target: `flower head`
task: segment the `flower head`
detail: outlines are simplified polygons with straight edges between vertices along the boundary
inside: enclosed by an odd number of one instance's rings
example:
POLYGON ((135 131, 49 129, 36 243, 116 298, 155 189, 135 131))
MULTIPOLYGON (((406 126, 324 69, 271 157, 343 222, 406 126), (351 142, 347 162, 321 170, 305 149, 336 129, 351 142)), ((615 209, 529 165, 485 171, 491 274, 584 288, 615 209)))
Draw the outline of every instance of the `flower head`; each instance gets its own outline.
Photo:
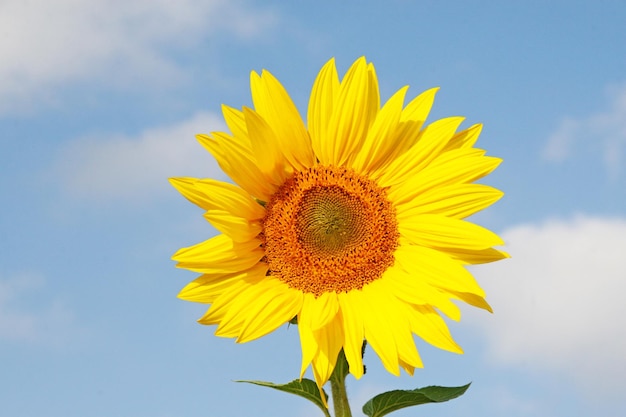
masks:
POLYGON ((381 108, 377 80, 373 65, 360 57, 340 82, 333 59, 322 68, 311 91, 306 126, 283 86, 268 72, 250 74, 254 109, 222 107, 230 133, 215 132, 197 137, 237 185, 207 179, 177 178, 170 181, 186 198, 206 210, 205 218, 223 234, 175 253, 178 266, 203 274, 180 291, 181 299, 212 304, 199 323, 218 326, 215 335, 236 338, 239 343, 254 340, 297 317, 302 350, 302 375, 311 364, 317 384, 323 386, 332 373, 340 349, 344 349, 351 373, 358 379, 363 373, 361 346, 366 339, 389 372, 397 375, 403 367, 409 374, 422 365, 412 334, 441 349, 461 353, 440 314, 459 321, 460 313, 454 299, 491 311, 484 293, 464 265, 496 261, 508 256, 494 247, 504 242, 490 231, 463 219, 499 200, 501 191, 474 182, 494 170, 501 161, 474 147, 482 126, 478 124, 457 132, 463 117, 445 118, 424 126, 437 89, 428 90, 403 106, 407 87, 400 89, 381 108))

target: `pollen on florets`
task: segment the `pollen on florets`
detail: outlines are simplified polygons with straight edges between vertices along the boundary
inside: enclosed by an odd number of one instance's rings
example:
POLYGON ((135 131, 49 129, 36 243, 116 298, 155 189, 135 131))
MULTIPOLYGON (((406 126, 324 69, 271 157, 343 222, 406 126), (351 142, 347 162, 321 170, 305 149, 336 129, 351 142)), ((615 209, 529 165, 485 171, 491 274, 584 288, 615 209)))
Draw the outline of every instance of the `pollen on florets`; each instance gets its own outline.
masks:
POLYGON ((387 199, 386 192, 373 181, 342 167, 315 166, 305 171, 298 172, 281 186, 268 203, 263 225, 262 239, 270 274, 276 276, 291 287, 318 296, 325 292, 345 292, 361 288, 366 284, 380 278, 386 269, 393 264, 395 251, 399 237, 394 206, 387 199))

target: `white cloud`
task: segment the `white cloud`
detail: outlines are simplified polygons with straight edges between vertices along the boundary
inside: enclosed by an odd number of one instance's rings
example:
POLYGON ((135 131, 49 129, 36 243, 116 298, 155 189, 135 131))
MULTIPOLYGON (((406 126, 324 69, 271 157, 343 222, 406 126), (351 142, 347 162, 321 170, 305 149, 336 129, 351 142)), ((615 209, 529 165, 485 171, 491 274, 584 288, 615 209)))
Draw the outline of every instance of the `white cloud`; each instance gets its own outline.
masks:
POLYGON ((183 48, 190 45, 206 43, 208 36, 217 36, 220 32, 240 38, 252 38, 275 24, 277 17, 270 11, 256 9, 240 1, 218 0, 34 0, 3 0, 0 4, 0 111, 5 111, 24 101, 41 100, 45 95, 42 90, 68 82, 96 79, 114 83, 134 84, 157 79, 161 84, 181 77, 181 70, 165 51, 167 47, 183 48))
POLYGON ((79 139, 70 144, 60 153, 56 168, 60 175, 64 188, 71 193, 78 196, 103 201, 121 198, 128 200, 148 198, 161 190, 171 190, 167 178, 187 176, 227 179, 213 158, 195 139, 195 134, 226 129, 223 120, 214 114, 206 112, 197 114, 191 118, 176 125, 148 129, 133 137, 120 136, 79 139))
POLYGON ((553 371, 570 377, 591 395, 612 392, 617 394, 618 387, 626 386, 626 329, 624 322, 626 307, 624 296, 626 289, 626 219, 607 219, 580 216, 568 221, 548 221, 539 225, 523 225, 509 229, 502 234, 513 259, 482 267, 478 273, 496 313, 488 320, 483 316, 475 321, 484 327, 491 353, 490 357, 501 362, 539 371, 553 371))
POLYGON ((57 346, 68 341, 68 334, 74 326, 74 316, 60 301, 50 301, 41 306, 34 307, 28 301, 30 296, 42 290, 45 285, 44 280, 39 275, 26 273, 9 278, 0 278, 0 340, 18 343, 41 343, 51 346, 57 346))
POLYGON ((549 138, 542 155, 548 160, 558 162, 571 158, 576 154, 588 157, 599 150, 602 154, 603 161, 611 177, 616 178, 621 174, 621 167, 626 146, 626 86, 619 88, 614 88, 611 92, 612 99, 608 109, 581 119, 576 119, 569 117, 562 120, 558 128, 549 138))

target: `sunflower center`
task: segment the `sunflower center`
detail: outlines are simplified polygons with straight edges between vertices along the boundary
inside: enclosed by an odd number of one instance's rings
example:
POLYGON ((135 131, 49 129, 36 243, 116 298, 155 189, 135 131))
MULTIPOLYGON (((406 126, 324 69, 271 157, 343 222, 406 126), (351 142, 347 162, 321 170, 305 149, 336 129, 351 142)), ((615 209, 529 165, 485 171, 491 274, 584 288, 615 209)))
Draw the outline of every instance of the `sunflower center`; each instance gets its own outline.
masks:
POLYGON ((320 256, 341 256, 358 245, 368 231, 366 218, 363 208, 363 203, 358 197, 348 194, 343 188, 336 186, 310 188, 304 193, 301 205, 296 215, 296 228, 300 243, 305 250, 320 256))
POLYGON ((386 192, 373 181, 342 167, 317 166, 304 171, 298 172, 279 189, 267 205, 266 216, 263 221, 263 244, 270 273, 293 288, 319 296, 325 292, 345 292, 361 288, 366 284, 380 278, 386 269, 393 264, 393 254, 397 246, 398 235, 395 210, 386 197, 386 192))

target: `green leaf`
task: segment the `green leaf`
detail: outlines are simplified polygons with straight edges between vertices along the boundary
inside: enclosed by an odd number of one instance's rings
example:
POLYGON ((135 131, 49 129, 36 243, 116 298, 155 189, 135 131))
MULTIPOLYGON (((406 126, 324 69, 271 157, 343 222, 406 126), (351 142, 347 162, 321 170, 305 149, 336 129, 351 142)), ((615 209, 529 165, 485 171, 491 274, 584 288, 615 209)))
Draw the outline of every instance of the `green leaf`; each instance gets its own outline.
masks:
POLYGON ((396 390, 383 393, 376 396, 369 400, 363 407, 363 412, 369 417, 380 417, 403 408, 429 403, 435 403, 444 402, 461 396, 469 388, 470 384, 459 387, 452 387, 430 386, 413 390, 396 390))
MULTIPOLYGON (((297 395, 305 398, 317 405, 323 412, 326 417, 330 417, 329 411, 321 397, 320 392, 315 382, 305 378, 301 380, 297 380, 284 384, 275 384, 270 382, 242 380, 235 382, 241 382, 268 387, 285 392, 297 395)), ((322 390, 323 394, 328 398, 325 391, 322 390)))

